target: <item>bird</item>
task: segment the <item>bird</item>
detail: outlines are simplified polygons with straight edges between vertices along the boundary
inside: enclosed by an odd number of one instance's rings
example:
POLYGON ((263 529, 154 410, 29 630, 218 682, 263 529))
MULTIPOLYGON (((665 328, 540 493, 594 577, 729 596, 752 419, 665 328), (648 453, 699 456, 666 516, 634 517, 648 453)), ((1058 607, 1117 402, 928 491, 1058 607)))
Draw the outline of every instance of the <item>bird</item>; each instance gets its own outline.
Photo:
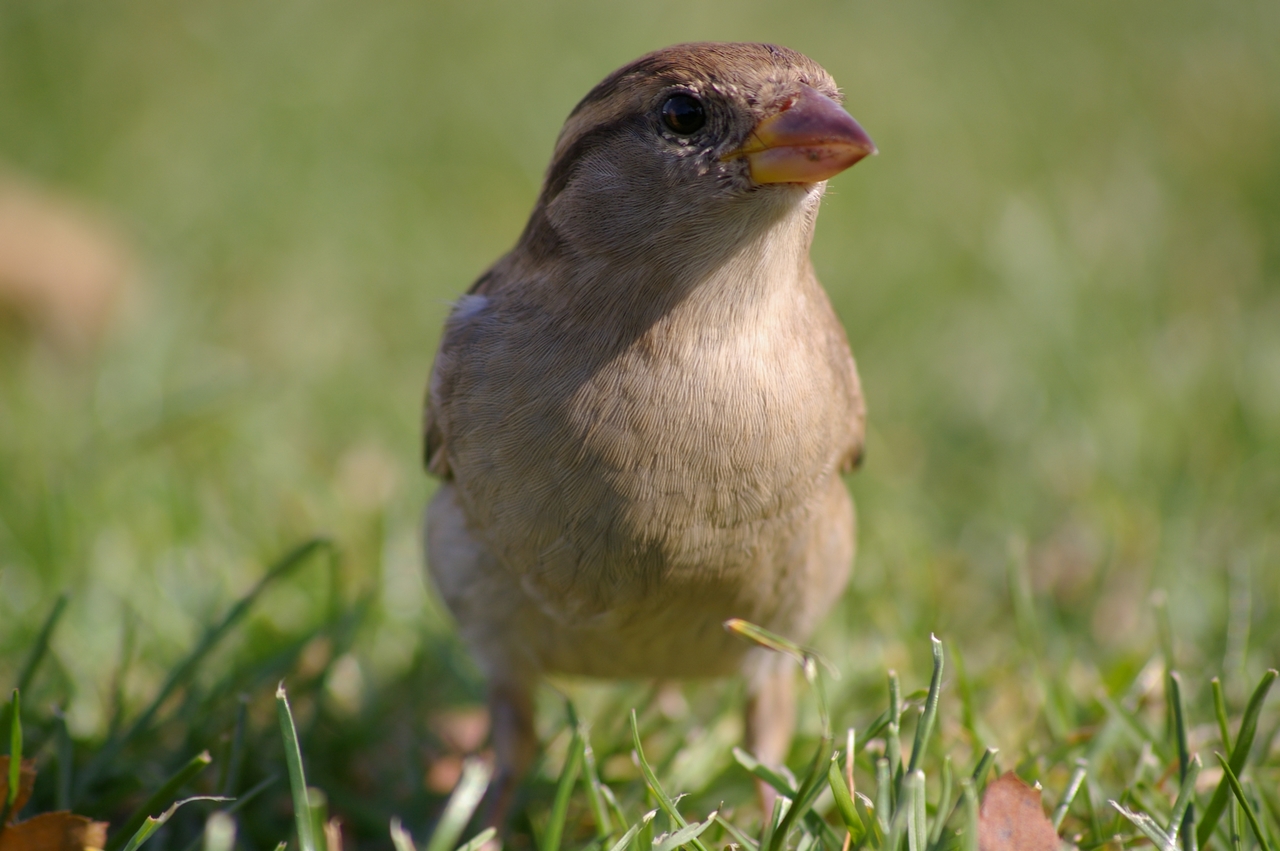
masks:
POLYGON ((827 180, 877 150, 849 112, 831 75, 802 53, 772 44, 703 42, 676 45, 649 53, 609 74, 572 109, 560 132, 535 206, 513 249, 490 266, 451 307, 430 374, 423 422, 425 466, 440 482, 425 511, 427 569, 487 683, 497 796, 504 801, 537 756, 533 695, 544 675, 673 680, 742 674, 746 680, 745 740, 761 762, 777 766, 785 759, 794 724, 793 667, 725 631, 724 622, 737 617, 805 642, 849 581, 855 551, 855 513, 844 479, 862 459, 866 416, 861 385, 846 334, 810 262, 810 244, 827 180))

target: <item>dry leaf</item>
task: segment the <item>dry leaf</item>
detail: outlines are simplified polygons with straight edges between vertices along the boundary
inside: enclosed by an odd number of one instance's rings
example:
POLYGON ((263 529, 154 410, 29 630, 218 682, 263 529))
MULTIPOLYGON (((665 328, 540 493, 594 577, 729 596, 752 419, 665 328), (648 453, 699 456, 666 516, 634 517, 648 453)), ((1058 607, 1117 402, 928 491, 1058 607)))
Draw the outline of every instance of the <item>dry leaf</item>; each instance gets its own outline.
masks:
MULTIPOLYGON (((29 800, 37 773, 34 760, 26 759, 21 764, 18 794, 9 816, 10 820, 0 833, 0 851, 81 851, 101 849, 105 843, 108 824, 64 811, 41 814, 16 824, 13 820, 29 800)), ((4 755, 0 760, 0 802, 7 798, 9 757, 4 755)))
POLYGON ((342 851, 343 845, 342 839, 343 835, 342 830, 342 822, 340 818, 334 817, 325 822, 324 827, 324 833, 326 845, 328 851, 342 851))
POLYGON ((109 223, 78 201, 57 195, 27 180, 0 173, 0 314, 14 314, 60 348, 73 352, 89 350, 103 334, 115 306, 128 287, 136 265, 121 236, 109 223))
MULTIPOLYGON (((16 800, 9 813, 8 821, 12 823, 25 805, 31 794, 36 776, 35 764, 33 759, 24 759, 21 764, 18 794, 16 800)), ((8 792, 8 777, 10 761, 10 756, 0 756, 0 802, 7 800, 8 792)))
POLYGON ((20 823, 8 825, 0 835, 0 851, 85 851, 89 849, 101 849, 106 841, 107 823, 93 821, 86 817, 72 814, 66 810, 38 815, 20 823))
POLYGON ((1043 810, 1040 791, 1030 786, 1010 771, 988 785, 983 797, 979 817, 979 851, 1058 851, 1063 844, 1043 810))
POLYGON ((430 791, 437 794, 446 795, 454 789, 461 778, 463 762, 462 756, 449 754, 439 757, 430 763, 424 776, 424 787, 430 791))
POLYGON ((484 743, 489 734, 490 722, 488 711, 484 707, 475 706, 448 709, 433 713, 428 722, 431 729, 450 752, 465 755, 477 752, 484 743))

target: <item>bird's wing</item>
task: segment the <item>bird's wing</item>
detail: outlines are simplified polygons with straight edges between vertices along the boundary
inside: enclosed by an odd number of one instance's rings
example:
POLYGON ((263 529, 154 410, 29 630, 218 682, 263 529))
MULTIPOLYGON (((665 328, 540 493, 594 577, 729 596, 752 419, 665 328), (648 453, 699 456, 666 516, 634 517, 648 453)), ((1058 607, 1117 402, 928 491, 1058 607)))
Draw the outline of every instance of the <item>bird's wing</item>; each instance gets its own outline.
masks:
MULTIPOLYGON (((850 473, 858 469, 862 464, 865 446, 865 428, 866 410, 859 377, 846 332, 829 299, 824 296, 818 303, 822 305, 819 322, 820 334, 826 345, 828 362, 834 371, 837 393, 843 397, 844 414, 847 426, 845 442, 840 455, 839 467, 840 473, 850 473)), ((821 287, 810 265, 809 276, 816 286, 821 287)))
POLYGON ((444 479, 452 479, 452 472, 447 461, 445 434, 438 412, 439 402, 435 399, 437 386, 441 383, 441 358, 438 353, 431 375, 424 404, 423 419, 423 460, 425 468, 432 474, 444 479))
POLYGON ((475 281, 455 304, 445 326, 443 337, 433 365, 425 399, 423 415, 423 462, 428 472, 446 480, 452 478, 453 474, 448 461, 446 412, 448 399, 453 385, 453 372, 461 337, 472 319, 487 306, 489 300, 487 294, 495 285, 495 265, 475 281))

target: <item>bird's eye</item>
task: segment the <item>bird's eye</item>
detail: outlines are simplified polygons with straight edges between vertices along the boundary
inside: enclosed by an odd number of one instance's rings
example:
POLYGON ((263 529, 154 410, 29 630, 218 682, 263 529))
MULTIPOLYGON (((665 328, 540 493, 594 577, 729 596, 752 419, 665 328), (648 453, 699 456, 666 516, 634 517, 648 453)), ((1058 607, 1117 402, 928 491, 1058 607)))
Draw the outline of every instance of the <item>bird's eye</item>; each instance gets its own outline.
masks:
POLYGON ((675 94, 666 100, 661 111, 663 121, 668 128, 681 135, 691 135, 703 127, 706 121, 706 115, 703 105, 696 97, 686 94, 675 94))

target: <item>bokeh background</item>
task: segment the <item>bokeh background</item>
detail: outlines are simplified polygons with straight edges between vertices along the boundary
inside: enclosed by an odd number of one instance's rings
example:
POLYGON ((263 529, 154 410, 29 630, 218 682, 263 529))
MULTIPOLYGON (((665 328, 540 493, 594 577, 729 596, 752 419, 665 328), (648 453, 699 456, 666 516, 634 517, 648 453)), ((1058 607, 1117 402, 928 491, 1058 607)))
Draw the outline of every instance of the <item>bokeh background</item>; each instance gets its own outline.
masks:
MULTIPOLYGON (((1268 0, 765 2, 208 2, 7 0, 0 11, 0 683, 15 674, 59 591, 72 595, 29 705, 59 707, 77 747, 90 752, 152 697, 167 673, 279 554, 316 533, 335 540, 340 559, 306 566, 273 587, 160 714, 176 721, 120 769, 144 787, 228 730, 241 692, 268 731, 275 679, 295 683, 316 775, 358 835, 384 835, 388 812, 425 823, 449 775, 441 760, 459 731, 437 718, 475 704, 482 686, 424 580, 416 527, 431 486, 419 467, 421 393, 450 300, 514 241, 532 204, 559 125, 578 98, 611 69, 654 47, 697 39, 774 41, 804 51, 830 70, 882 152, 830 184, 813 258, 853 341, 870 407, 867 465, 850 482, 863 524, 855 580, 819 644, 844 674, 836 704, 846 720, 879 712, 886 665, 922 685, 932 630, 963 654, 977 712, 1012 753, 1036 740, 1040 700, 1014 613, 1022 579, 1047 632, 1039 666, 1080 694, 1125 687, 1159 644, 1151 594, 1163 592, 1179 657, 1204 675, 1188 687, 1201 707, 1216 674, 1236 701, 1280 651, 1280 5, 1268 0)), ((733 704, 732 686, 691 691, 694 706, 733 704)), ((715 747, 689 782, 725 769, 727 746, 715 747)), ((596 707, 642 700, 639 687, 583 700, 596 707)))

